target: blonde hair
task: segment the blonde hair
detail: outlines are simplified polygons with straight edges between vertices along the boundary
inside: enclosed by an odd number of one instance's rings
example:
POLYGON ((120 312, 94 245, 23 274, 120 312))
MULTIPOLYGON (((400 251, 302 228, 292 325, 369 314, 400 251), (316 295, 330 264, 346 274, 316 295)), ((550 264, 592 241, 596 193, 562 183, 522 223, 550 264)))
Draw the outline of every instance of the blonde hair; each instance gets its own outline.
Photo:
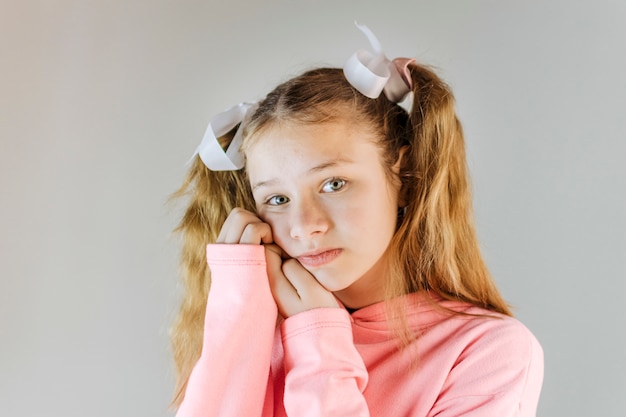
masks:
MULTIPOLYGON (((454 109, 454 98, 448 86, 430 69, 422 65, 410 64, 413 100, 410 113, 383 95, 376 99, 369 99, 358 92, 347 82, 340 69, 322 68, 309 71, 282 84, 267 95, 244 128, 244 152, 253 140, 261 140, 263 130, 279 123, 323 123, 338 119, 365 124, 377 133, 383 163, 391 177, 391 168, 402 155, 399 177, 402 183, 400 200, 405 210, 388 250, 390 274, 385 284, 388 299, 425 289, 434 292, 447 299, 464 301, 495 312, 510 315, 509 309, 499 293, 481 256, 473 222, 472 199, 466 162, 463 132, 454 109)), ((238 206, 254 212, 255 208, 245 170, 222 172, 209 171, 197 157, 182 186, 173 197, 188 196, 189 205, 177 229, 184 237, 180 264, 184 287, 184 297, 171 337, 178 378, 173 404, 178 405, 183 399, 187 381, 202 348, 203 324, 210 279, 205 257, 205 245, 215 241, 222 225, 231 210, 238 206)), ((232 138, 232 133, 220 139, 226 147, 232 138)))

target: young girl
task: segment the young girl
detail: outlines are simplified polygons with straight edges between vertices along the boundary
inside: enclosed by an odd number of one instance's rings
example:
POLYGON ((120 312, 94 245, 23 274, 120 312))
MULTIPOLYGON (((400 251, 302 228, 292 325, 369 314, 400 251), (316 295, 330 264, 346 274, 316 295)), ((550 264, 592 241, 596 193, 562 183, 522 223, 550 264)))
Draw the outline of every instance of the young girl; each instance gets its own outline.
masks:
POLYGON ((521 323, 512 318, 483 261, 475 233, 462 130, 454 110, 453 95, 433 71, 408 59, 387 60, 372 34, 365 28, 376 53, 357 52, 342 69, 313 69, 280 85, 258 104, 242 104, 212 119, 188 176, 178 195, 190 195, 190 204, 179 227, 185 236, 182 259, 186 293, 172 337, 179 378, 175 402, 180 417, 239 416, 245 417, 384 416, 535 416, 543 375, 542 347, 521 323), (397 104, 409 92, 413 98, 409 113, 397 104))

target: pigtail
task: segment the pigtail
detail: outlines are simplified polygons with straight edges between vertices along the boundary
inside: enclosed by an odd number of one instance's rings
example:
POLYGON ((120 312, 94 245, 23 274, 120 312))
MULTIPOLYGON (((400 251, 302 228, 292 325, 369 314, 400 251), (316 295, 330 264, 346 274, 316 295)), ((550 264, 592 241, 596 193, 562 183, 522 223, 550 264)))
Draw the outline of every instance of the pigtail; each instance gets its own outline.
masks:
POLYGON ((393 274, 390 291, 394 295, 424 290, 431 290, 448 299, 461 299, 494 311, 510 314, 508 307, 498 292, 480 253, 475 230, 469 177, 466 160, 463 130, 454 110, 454 98, 448 86, 431 70, 423 66, 413 64, 409 67, 413 86, 413 101, 406 130, 409 142, 402 166, 403 198, 406 202, 405 215, 392 243, 397 249, 391 267, 399 273, 393 274))
POLYGON ((170 335, 177 376, 174 398, 171 405, 179 406, 183 399, 188 378, 194 365, 200 356, 202 347, 204 320, 208 293, 210 285, 210 273, 206 260, 206 245, 215 242, 222 226, 231 210, 237 206, 253 211, 251 192, 243 171, 212 171, 205 167, 200 158, 196 156, 182 186, 172 195, 172 199, 188 198, 188 206, 175 232, 180 233, 183 238, 180 261, 180 270, 183 286, 183 295, 181 305, 170 335))

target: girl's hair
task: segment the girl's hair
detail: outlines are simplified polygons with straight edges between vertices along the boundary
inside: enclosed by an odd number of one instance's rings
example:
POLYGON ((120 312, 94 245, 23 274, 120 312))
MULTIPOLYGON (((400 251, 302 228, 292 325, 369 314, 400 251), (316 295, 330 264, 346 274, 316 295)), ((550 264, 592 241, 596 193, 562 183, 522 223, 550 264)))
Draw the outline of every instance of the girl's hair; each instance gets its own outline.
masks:
MULTIPOLYGON (((376 99, 367 98, 352 87, 345 78, 341 69, 322 68, 309 71, 280 85, 264 99, 244 127, 244 151, 256 140, 262 140, 262 131, 279 123, 321 123, 339 120, 369 126, 378 136, 382 161, 391 179, 397 178, 390 169, 401 156, 400 179, 402 183, 399 199, 404 211, 388 251, 390 272, 386 285, 388 299, 412 292, 428 289, 446 299, 465 301, 498 313, 510 315, 508 307, 500 295, 481 256, 473 222, 472 199, 467 169, 462 129, 454 110, 454 98, 448 86, 428 67, 411 63, 410 68, 413 101, 409 113, 382 95, 376 99)), ((201 353, 204 315, 210 280, 205 255, 205 246, 215 240, 228 214, 235 206, 256 211, 245 171, 209 171, 197 157, 182 186, 173 197, 189 196, 190 203, 177 229, 184 236, 181 263, 185 294, 171 337, 178 378, 174 404, 182 402, 189 374, 201 353)), ((232 132, 219 140, 225 148, 233 136, 232 132)))

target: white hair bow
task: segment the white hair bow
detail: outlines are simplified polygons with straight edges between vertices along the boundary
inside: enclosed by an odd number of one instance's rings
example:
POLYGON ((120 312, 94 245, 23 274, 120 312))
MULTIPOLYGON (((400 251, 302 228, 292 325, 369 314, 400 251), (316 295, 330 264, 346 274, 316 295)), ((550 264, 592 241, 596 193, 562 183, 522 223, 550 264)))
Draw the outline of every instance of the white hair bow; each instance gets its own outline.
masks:
POLYGON ((243 123, 256 109, 259 105, 256 103, 247 103, 243 102, 223 112, 218 114, 212 118, 206 130, 203 138, 193 155, 192 159, 198 154, 206 167, 214 171, 240 170, 244 165, 244 156, 240 149, 242 142, 242 130, 241 125, 237 130, 234 137, 226 150, 223 149, 218 140, 218 138, 226 134, 238 125, 243 123))
MULTIPOLYGON (((397 103, 402 101, 411 88, 412 84, 408 69, 408 65, 416 60, 405 58, 397 58, 391 61, 385 56, 380 43, 374 34, 365 26, 355 22, 358 28, 366 35, 375 53, 364 50, 359 50, 350 57, 343 68, 344 75, 350 84, 360 92, 370 98, 377 98, 383 91, 389 100, 397 103)), ((251 114, 258 108, 258 103, 241 103, 213 117, 206 130, 203 139, 191 158, 199 155, 206 167, 214 171, 240 170, 244 165, 244 156, 240 149, 242 142, 242 127, 251 114), (225 151, 219 143, 218 139, 239 125, 231 142, 225 151)))
POLYGON ((362 49, 355 52, 348 60, 344 66, 343 70, 346 78, 352 86, 368 98, 377 98, 383 91, 389 100, 396 103, 401 102, 410 91, 412 86, 411 78, 407 68, 409 63, 415 62, 415 59, 403 58, 397 58, 392 61, 387 58, 378 39, 368 27, 355 22, 357 28, 361 30, 369 40, 374 53, 362 49))

